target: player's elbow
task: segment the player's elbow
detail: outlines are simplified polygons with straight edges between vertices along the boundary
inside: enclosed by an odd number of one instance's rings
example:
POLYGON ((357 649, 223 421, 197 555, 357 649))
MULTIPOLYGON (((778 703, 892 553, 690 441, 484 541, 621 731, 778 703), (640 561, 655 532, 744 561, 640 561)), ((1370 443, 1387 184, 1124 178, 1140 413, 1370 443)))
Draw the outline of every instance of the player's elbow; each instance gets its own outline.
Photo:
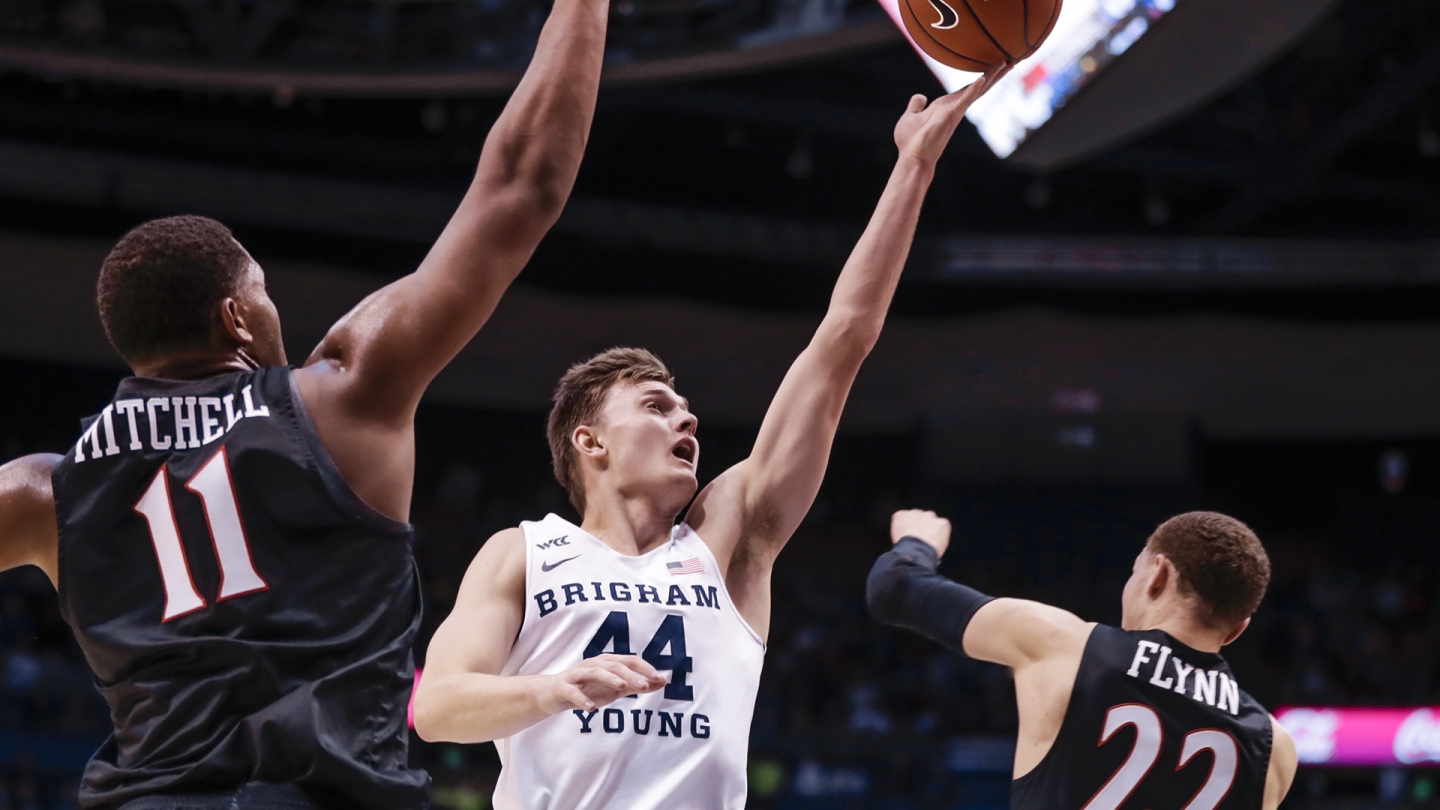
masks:
POLYGON ((861 311, 831 311, 824 320, 817 336, 823 344, 841 352, 856 362, 864 359, 871 352, 878 341, 883 327, 883 313, 878 314, 861 311))
POLYGON ((557 219, 568 199, 574 180, 574 174, 542 150, 521 148, 501 151, 507 157, 492 164, 482 164, 475 178, 474 189, 480 197, 516 214, 520 218, 549 223, 557 219))
POLYGON ((881 557, 872 568, 866 582, 866 602, 869 613, 876 620, 885 624, 896 625, 904 621, 903 611, 905 580, 903 572, 895 567, 888 558, 889 554, 881 557))
POLYGON ((437 696, 433 687, 428 687, 423 681, 415 690, 412 702, 412 724, 417 735, 427 743, 448 742, 444 719, 446 715, 441 699, 437 696))

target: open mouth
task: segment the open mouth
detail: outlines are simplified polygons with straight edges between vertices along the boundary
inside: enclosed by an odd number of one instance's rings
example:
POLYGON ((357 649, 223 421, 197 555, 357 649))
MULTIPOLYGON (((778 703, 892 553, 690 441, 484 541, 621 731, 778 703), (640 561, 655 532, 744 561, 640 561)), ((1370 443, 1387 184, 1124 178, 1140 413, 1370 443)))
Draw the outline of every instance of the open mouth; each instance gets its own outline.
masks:
POLYGON ((693 439, 687 438, 678 443, 672 450, 672 455, 692 465, 695 463, 695 457, 697 448, 693 439))

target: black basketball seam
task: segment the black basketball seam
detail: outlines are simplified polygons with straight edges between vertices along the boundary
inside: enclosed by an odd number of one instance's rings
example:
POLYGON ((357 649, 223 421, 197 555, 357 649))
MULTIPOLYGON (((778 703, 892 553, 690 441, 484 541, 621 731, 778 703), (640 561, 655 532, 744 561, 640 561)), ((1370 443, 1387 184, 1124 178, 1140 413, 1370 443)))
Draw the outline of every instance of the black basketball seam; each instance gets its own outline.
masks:
POLYGON ((926 27, 919 17, 914 11, 913 7, 908 0, 902 0, 909 11, 912 17, 914 17, 918 27, 927 40, 931 42, 941 49, 962 59, 970 61, 982 66, 989 65, 985 61, 972 57, 953 49, 941 42, 927 31, 926 27))
POLYGON ((1029 39, 1028 14, 1028 0, 1022 0, 1022 32, 1023 40, 1028 48, 1033 50, 1034 46, 1029 39))
POLYGON ((979 18, 972 8, 970 0, 962 0, 968 12, 972 17, 981 31, 1004 56, 1009 61, 1013 61, 1014 57, 996 40, 985 25, 979 18))

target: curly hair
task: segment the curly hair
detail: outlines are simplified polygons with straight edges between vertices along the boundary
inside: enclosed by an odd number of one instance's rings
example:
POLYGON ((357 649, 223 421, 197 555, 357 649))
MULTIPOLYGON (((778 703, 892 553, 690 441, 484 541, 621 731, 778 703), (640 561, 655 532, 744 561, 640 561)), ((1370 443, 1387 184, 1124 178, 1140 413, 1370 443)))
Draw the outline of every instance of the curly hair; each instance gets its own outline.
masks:
POLYGON ((123 236, 103 261, 95 290, 99 314, 108 340, 129 364, 162 356, 167 352, 204 345, 211 333, 214 305, 233 294, 250 258, 225 225, 202 216, 176 216, 145 222, 123 236))
POLYGON ((1262 601, 1270 580, 1271 568, 1269 558, 1256 534, 1243 522, 1219 513, 1199 511, 1179 515, 1162 523, 1147 541, 1147 549, 1163 554, 1172 562, 1179 576, 1177 586, 1181 594, 1195 598, 1201 610, 1201 619, 1206 625, 1217 628, 1229 628, 1251 616, 1262 601))
POLYGON ((582 478, 579 473, 577 457, 570 438, 575 429, 595 419, 604 403, 606 395, 613 386, 623 382, 634 383, 654 380, 674 389, 674 378, 663 362, 649 350, 634 348, 612 348, 570 368, 562 377, 555 392, 547 427, 555 478, 566 490, 572 503, 579 512, 584 513, 585 499, 582 478))

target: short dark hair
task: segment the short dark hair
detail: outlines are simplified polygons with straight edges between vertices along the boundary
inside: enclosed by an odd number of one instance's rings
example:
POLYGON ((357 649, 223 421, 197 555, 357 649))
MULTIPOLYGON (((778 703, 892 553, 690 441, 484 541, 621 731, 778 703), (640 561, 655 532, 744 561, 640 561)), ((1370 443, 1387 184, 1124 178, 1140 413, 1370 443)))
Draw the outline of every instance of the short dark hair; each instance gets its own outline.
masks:
POLYGON ((663 362, 648 350, 636 348, 612 348, 570 368, 561 379, 554 394, 547 430, 556 480, 566 489, 572 504, 583 514, 585 505, 583 479, 579 472, 578 460, 570 438, 575 428, 595 420, 611 387, 623 382, 634 383, 649 381, 659 382, 673 389, 675 379, 663 362))
POLYGON ((1271 573, 1270 561, 1258 537, 1247 525, 1234 518, 1215 512, 1196 511, 1179 515, 1162 523, 1148 540, 1147 547, 1154 552, 1163 554, 1172 562, 1179 576, 1177 586, 1181 594, 1195 597, 1201 613, 1200 619, 1208 626, 1218 629, 1229 628, 1250 617, 1259 606, 1267 589, 1271 573))
POLYGON ((127 362, 147 360, 171 351, 204 345, 211 331, 214 305, 234 293, 249 258, 224 224, 204 216, 173 216, 145 222, 123 236, 103 261, 96 288, 98 312, 109 341, 127 362))

